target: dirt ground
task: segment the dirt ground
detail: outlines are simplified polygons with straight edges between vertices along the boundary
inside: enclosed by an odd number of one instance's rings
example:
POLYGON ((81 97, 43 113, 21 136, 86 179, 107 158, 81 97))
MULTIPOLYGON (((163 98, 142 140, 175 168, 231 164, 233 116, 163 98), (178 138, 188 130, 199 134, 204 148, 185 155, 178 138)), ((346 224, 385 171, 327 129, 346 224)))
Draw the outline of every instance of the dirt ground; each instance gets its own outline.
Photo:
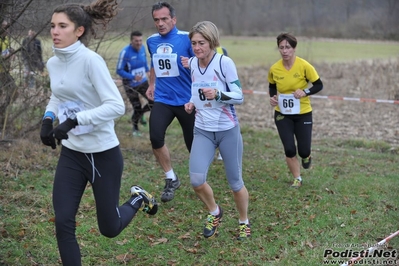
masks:
MULTIPOLYGON (((395 103, 386 103, 364 102, 356 100, 342 100, 319 98, 311 98, 314 122, 313 139, 328 137, 343 139, 351 138, 356 139, 383 140, 394 146, 399 146, 398 112, 399 104, 395 103)), ((314 64, 324 84, 323 90, 316 95, 341 97, 392 100, 399 100, 399 57, 388 60, 372 60, 341 64, 314 64)), ((259 128, 270 128, 275 129, 273 118, 273 110, 269 103, 267 75, 268 67, 258 67, 256 68, 242 68, 238 70, 241 82, 244 90, 249 90, 260 93, 245 94, 244 105, 236 106, 241 124, 259 128)))

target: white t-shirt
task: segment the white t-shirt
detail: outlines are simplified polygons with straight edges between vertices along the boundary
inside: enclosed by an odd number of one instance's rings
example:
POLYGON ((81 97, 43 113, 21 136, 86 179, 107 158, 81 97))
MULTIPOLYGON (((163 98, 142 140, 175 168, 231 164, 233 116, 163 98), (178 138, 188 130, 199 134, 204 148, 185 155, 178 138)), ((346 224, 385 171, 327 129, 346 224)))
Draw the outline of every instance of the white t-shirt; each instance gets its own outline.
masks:
POLYGON ((190 59, 190 65, 192 81, 191 92, 192 95, 190 101, 196 106, 195 126, 204 130, 213 132, 224 131, 232 128, 238 125, 238 120, 234 106, 234 104, 241 104, 243 101, 243 95, 235 64, 229 57, 215 53, 213 58, 206 68, 200 68, 197 56, 190 59), (207 100, 202 93, 202 88, 210 88, 219 90, 224 95, 218 100, 207 100))

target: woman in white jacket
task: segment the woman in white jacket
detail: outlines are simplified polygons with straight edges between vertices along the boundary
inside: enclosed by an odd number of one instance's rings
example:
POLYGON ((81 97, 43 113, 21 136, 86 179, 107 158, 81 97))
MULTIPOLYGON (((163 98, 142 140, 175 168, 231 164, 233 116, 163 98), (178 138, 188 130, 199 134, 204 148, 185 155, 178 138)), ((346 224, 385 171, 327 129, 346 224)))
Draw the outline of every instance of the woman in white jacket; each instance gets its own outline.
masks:
POLYGON ((84 44, 90 32, 95 32, 92 23, 106 25, 116 14, 117 0, 98 0, 89 5, 77 4, 67 4, 59 6, 54 10, 51 21, 51 35, 53 42, 54 56, 48 60, 47 67, 51 82, 51 97, 44 114, 40 136, 43 144, 56 148, 56 142, 62 144, 60 156, 56 170, 53 188, 53 204, 55 215, 56 238, 63 265, 81 265, 81 256, 75 233, 76 225, 75 217, 84 191, 88 182, 91 184, 96 204, 98 226, 102 235, 109 237, 115 237, 129 224, 138 210, 154 215, 157 211, 157 203, 151 195, 138 186, 132 186, 131 191, 131 198, 119 207, 119 197, 123 167, 123 159, 119 145, 119 141, 114 130, 114 119, 123 115, 125 111, 124 103, 120 93, 112 79, 106 64, 101 56, 87 48, 84 44), (53 129, 53 121, 58 117, 59 125, 53 129))

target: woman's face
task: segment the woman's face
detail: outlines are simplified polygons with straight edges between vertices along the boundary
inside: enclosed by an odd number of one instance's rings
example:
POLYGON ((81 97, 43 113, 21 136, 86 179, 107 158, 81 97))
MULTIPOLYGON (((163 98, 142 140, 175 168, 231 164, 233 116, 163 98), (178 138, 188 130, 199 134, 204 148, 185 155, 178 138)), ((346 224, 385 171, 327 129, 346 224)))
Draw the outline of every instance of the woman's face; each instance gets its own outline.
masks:
POLYGON ((281 41, 278 47, 280 53, 283 60, 285 61, 289 61, 295 54, 295 48, 292 47, 287 40, 282 40, 284 41, 281 41))
POLYGON ((210 47, 210 43, 199 33, 194 33, 191 39, 191 43, 193 51, 196 57, 201 60, 202 59, 204 59, 212 57, 214 52, 210 47))
POLYGON ((83 25, 75 29, 75 25, 68 17, 65 13, 53 13, 51 21, 51 35, 53 42, 55 48, 64 48, 69 46, 76 42, 81 35, 83 34, 84 30, 83 25))

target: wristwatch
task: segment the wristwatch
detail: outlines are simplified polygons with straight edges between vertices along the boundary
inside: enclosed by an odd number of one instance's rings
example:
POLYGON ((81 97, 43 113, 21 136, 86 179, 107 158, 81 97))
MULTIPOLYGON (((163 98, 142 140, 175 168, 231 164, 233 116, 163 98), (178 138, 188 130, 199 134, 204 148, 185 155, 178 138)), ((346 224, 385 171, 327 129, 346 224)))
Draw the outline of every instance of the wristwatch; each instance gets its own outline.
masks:
POLYGON ((68 118, 74 121, 75 125, 78 125, 77 117, 76 113, 72 113, 68 118))

